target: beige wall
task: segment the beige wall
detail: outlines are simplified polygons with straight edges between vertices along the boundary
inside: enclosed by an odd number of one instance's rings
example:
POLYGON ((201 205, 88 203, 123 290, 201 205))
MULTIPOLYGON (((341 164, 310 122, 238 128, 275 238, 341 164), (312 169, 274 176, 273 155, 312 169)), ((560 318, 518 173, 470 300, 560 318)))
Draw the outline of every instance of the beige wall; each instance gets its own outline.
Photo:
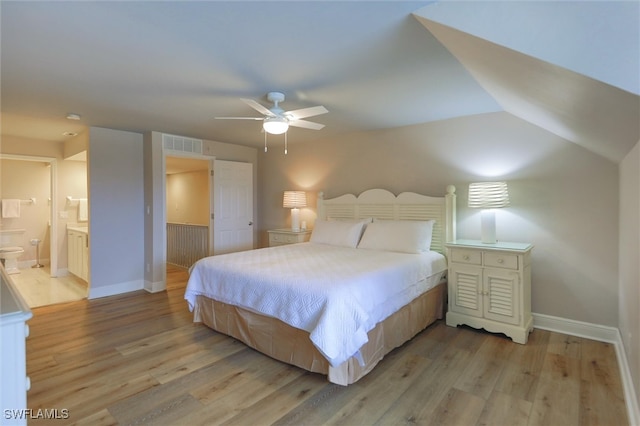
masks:
POLYGON ((639 406, 640 404, 640 281, 640 143, 631 151, 620 164, 620 275, 619 298, 620 311, 619 318, 619 327, 623 342, 629 367, 635 387, 639 406))
POLYGON ((314 216, 315 192, 323 190, 329 198, 347 192, 358 193, 373 187, 385 188, 397 194, 402 191, 444 195, 446 185, 455 184, 458 190, 458 237, 480 239, 480 212, 466 208, 467 187, 470 182, 496 179, 507 180, 511 194, 511 207, 497 212, 497 235, 500 240, 534 243, 532 277, 532 306, 533 312, 609 326, 618 326, 618 166, 576 145, 506 113, 492 113, 393 129, 359 133, 297 145, 294 134, 290 135, 289 155, 285 156, 276 149, 260 157, 259 171, 262 245, 266 242, 266 229, 286 226, 290 214, 282 207, 282 190, 301 189, 309 191, 311 206, 301 212, 310 225, 314 216))
POLYGON ((13 240, 6 244, 20 246, 25 250, 24 254, 19 258, 19 262, 35 262, 36 257, 35 246, 30 245, 30 239, 40 239, 40 260, 45 263, 50 257, 49 199, 50 195, 50 169, 48 163, 42 162, 1 159, 0 164, 0 199, 16 199, 27 200, 33 197, 36 201, 35 203, 21 202, 20 218, 0 218, 0 230, 25 229, 23 234, 15 235, 13 240))
POLYGON ((167 195, 166 200, 167 222, 194 224, 208 226, 209 222, 209 178, 208 171, 204 170, 190 172, 178 173, 167 175, 166 188, 167 195))

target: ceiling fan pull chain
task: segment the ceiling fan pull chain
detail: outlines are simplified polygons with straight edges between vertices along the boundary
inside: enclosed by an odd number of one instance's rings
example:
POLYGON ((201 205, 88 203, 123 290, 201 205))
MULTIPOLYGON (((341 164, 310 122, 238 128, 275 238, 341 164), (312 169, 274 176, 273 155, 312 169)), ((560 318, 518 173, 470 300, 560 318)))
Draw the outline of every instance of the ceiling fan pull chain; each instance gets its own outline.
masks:
POLYGON ((287 148, 287 136, 288 132, 285 132, 285 145, 284 154, 286 155, 288 151, 287 148))
POLYGON ((266 154, 267 150, 267 132, 264 132, 264 151, 266 154))

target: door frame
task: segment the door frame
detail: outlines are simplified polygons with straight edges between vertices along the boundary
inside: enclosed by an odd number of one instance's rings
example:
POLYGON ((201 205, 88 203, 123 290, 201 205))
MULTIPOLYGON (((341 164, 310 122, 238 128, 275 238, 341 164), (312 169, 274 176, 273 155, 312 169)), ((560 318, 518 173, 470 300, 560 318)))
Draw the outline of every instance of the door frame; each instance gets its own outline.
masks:
POLYGON ((58 258, 57 254, 58 238, 58 224, 56 218, 56 213, 58 209, 57 190, 57 158, 53 157, 46 157, 25 155, 9 154, 0 153, 0 159, 39 162, 44 162, 49 164, 50 168, 50 197, 51 197, 49 209, 50 233, 50 274, 53 278, 58 276, 58 258))
MULTIPOLYGON (((166 230, 167 218, 167 210, 166 205, 167 201, 166 192, 166 161, 167 157, 178 157, 187 158, 195 160, 203 160, 209 162, 209 172, 210 178, 213 167, 213 163, 216 157, 209 155, 194 153, 164 149, 164 146, 162 152, 162 168, 161 166, 162 180, 161 189, 162 215, 161 220, 163 225, 161 238, 162 248, 162 261, 164 266, 162 274, 162 281, 166 283, 167 250, 167 234, 166 230)), ((213 183, 210 179, 210 185, 209 196, 210 200, 209 207, 209 254, 213 254, 213 243, 212 239, 213 233, 213 220, 211 219, 213 212, 213 183)))

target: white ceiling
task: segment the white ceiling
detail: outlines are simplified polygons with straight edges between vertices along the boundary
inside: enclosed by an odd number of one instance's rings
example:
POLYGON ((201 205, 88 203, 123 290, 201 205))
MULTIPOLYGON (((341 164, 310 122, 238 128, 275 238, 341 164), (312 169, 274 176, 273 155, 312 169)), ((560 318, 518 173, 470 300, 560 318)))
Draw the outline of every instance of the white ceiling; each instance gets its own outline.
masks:
POLYGON ((259 121, 213 120, 215 116, 258 116, 240 98, 253 98, 265 104, 267 91, 285 92, 284 110, 324 105, 330 113, 308 119, 327 125, 320 131, 291 128, 288 141, 296 144, 348 132, 389 128, 475 114, 505 110, 617 162, 640 138, 638 120, 639 31, 637 2, 500 2, 317 1, 205 2, 25 2, 1 1, 0 5, 2 135, 64 142, 63 131, 83 132, 90 125, 141 132, 150 130, 258 147, 263 143, 259 121), (579 97, 529 99, 542 84, 553 94, 559 86, 579 97), (83 116, 79 122, 64 119, 70 111, 83 116), (528 69, 527 81, 518 81, 518 70, 528 69), (607 108, 590 108, 602 99, 607 108), (593 125, 592 115, 608 126, 593 125), (560 116, 563 126, 553 128, 560 116), (574 101, 583 105, 574 112, 574 101))

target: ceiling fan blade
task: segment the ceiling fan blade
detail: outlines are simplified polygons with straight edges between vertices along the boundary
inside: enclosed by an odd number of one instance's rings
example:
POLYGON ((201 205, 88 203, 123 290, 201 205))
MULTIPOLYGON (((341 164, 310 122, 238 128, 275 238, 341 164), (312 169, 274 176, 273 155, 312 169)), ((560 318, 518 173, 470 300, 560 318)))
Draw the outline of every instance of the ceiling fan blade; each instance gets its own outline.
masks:
POLYGON ((264 115, 269 116, 274 116, 276 115, 267 108, 261 104, 256 101, 251 99, 241 98, 241 100, 254 109, 264 115))
POLYGON ((314 106, 316 107, 311 107, 294 110, 285 112, 287 113, 285 114, 295 120, 304 118, 324 114, 329 112, 324 106, 314 106))
POLYGON ((262 117, 213 117, 216 119, 225 119, 244 120, 264 120, 264 118, 262 117))
POLYGON ((292 120, 288 122, 290 126, 298 127, 302 128, 315 130, 319 130, 325 127, 325 126, 326 125, 317 123, 304 120, 292 120))

